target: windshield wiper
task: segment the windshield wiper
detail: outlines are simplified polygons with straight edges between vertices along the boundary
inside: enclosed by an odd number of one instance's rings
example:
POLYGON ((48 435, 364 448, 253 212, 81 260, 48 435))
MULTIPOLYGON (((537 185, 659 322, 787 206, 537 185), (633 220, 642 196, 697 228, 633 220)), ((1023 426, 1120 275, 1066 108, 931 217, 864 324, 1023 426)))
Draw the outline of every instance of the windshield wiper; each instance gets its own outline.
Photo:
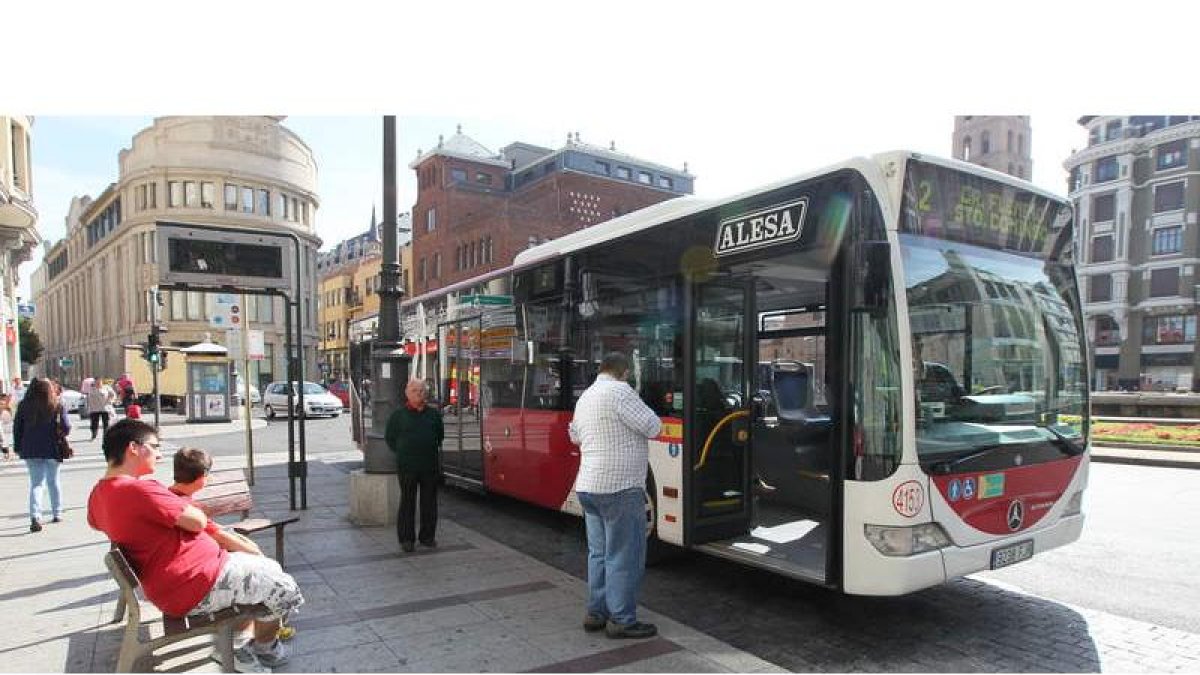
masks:
POLYGON ((1038 424, 1038 428, 1048 431, 1054 436, 1053 440, 1071 456, 1080 455, 1085 451, 1085 446, 1074 441, 1072 437, 1067 436, 1053 427, 1048 425, 1044 426, 1038 424))
POLYGON ((943 460, 931 463, 928 468, 935 473, 944 474, 950 474, 954 468, 966 462, 986 455, 997 448, 1001 447, 1004 444, 994 444, 982 448, 973 452, 951 459, 943 460))

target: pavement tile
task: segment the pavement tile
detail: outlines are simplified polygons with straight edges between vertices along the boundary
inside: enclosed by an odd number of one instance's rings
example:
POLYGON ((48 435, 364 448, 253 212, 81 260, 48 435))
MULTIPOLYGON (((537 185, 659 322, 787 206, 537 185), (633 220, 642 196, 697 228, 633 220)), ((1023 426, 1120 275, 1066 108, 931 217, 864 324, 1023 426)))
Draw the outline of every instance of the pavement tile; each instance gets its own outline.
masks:
POLYGON ((296 634, 291 641, 291 646, 295 655, 301 655, 359 645, 378 642, 380 637, 371 630, 371 622, 354 622, 329 627, 310 629, 298 629, 296 634))
POLYGON ((430 632, 434 632, 491 621, 488 617, 470 605, 463 604, 433 609, 425 611, 373 619, 368 624, 371 630, 383 640, 402 639, 430 632))
POLYGON ((274 669, 274 673, 358 672, 399 672, 404 670, 404 662, 385 644, 380 641, 371 643, 332 649, 295 656, 284 666, 274 669))
POLYGON ((714 662, 695 654, 680 651, 653 657, 605 669, 604 672, 623 673, 685 673, 728 672, 725 668, 714 662))

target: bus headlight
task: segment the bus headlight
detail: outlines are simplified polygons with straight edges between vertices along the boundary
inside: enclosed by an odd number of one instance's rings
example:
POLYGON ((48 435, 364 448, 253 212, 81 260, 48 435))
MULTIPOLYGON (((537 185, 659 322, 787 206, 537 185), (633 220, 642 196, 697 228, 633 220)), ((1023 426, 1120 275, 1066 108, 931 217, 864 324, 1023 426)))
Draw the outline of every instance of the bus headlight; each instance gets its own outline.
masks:
POLYGON ((908 556, 942 548, 950 545, 950 540, 941 526, 936 523, 927 523, 910 527, 894 526, 864 525, 865 536, 880 553, 887 556, 908 556))
POLYGON ((1082 490, 1075 492, 1071 497, 1062 515, 1067 516, 1079 515, 1081 512, 1081 508, 1083 492, 1082 490))

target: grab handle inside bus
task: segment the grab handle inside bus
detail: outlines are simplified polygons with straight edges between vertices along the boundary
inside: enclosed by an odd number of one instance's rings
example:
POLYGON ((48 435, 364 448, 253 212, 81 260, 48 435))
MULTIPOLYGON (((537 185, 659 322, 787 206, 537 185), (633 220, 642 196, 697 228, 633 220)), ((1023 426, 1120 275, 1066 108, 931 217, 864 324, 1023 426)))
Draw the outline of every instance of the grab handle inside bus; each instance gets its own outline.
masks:
POLYGON ((717 423, 712 429, 708 435, 701 451, 700 459, 694 467, 694 472, 703 468, 706 462, 709 451, 718 432, 722 427, 736 419, 743 417, 749 417, 751 413, 747 410, 738 410, 728 414, 717 423))

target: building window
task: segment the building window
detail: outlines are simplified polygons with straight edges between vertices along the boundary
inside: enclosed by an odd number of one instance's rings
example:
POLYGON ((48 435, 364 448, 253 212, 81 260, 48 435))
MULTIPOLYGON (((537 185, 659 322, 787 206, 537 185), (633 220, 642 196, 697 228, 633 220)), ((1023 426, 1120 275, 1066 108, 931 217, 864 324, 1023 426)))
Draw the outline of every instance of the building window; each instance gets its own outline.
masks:
POLYGON ((460 168, 451 168, 451 174, 452 180, 456 182, 467 182, 467 174, 465 170, 460 168))
POLYGON ((608 176, 611 172, 611 167, 608 162, 600 161, 596 160, 595 163, 595 170, 602 175, 608 176))
POLYGON ((1089 288, 1089 302, 1104 302, 1112 300, 1112 279, 1111 275, 1097 275, 1090 277, 1089 288))
POLYGON ((270 194, 268 190, 260 189, 258 192, 258 201, 257 210, 260 215, 269 216, 270 214, 270 194))
POLYGON ((215 185, 211 182, 203 182, 201 185, 201 207, 210 209, 214 208, 215 198, 215 185))
POLYGON ((1014 135, 1011 129, 1007 131, 1007 143, 1006 148, 1007 152, 1011 153, 1014 148, 1014 135))
POLYGON ((144 210, 147 204, 146 197, 146 185, 144 184, 136 187, 135 192, 135 206, 138 211, 144 210))
POLYGON ((254 206, 255 192, 253 188, 249 187, 241 187, 241 212, 246 213, 254 213, 254 206))
POLYGON ((439 279, 441 270, 441 257, 440 252, 435 253, 433 258, 432 275, 434 279, 439 279))
POLYGON ((487 185, 491 185, 493 180, 491 173, 481 172, 476 172, 476 182, 480 184, 487 185))
POLYGON ((288 216, 287 215, 289 201, 286 195, 279 193, 277 203, 276 214, 282 219, 286 220, 288 216))
POLYGON ((468 267, 472 268, 476 266, 477 262, 476 253, 476 246, 473 240, 468 247, 467 263, 468 267))
POLYGON ((1189 344, 1195 342, 1196 324, 1196 317, 1192 315, 1176 315, 1172 316, 1146 317, 1143 323, 1143 344, 1189 344))
POLYGON ((658 186, 662 188, 669 189, 673 189, 673 179, 669 177, 663 176, 658 177, 658 186))
POLYGON ((1157 160, 1156 165, 1158 170, 1164 170, 1186 165, 1187 140, 1185 139, 1158 146, 1157 151, 1157 160))
POLYGON ((981 154, 986 155, 991 152, 990 135, 990 131, 983 131, 981 134, 981 154))
POLYGON ((1157 213, 1182 209, 1184 204, 1184 181, 1156 185, 1154 193, 1154 212, 1157 213))
POLYGON ((485 240, 486 255, 485 256, 487 264, 494 262, 493 247, 493 241, 491 236, 487 236, 485 240))
POLYGON ((1121 120, 1109 121, 1106 126, 1105 133, 1106 140, 1109 141, 1119 140, 1121 137, 1121 130, 1122 124, 1121 120))
POLYGON ((1152 245, 1152 255, 1159 255, 1177 253, 1181 250, 1181 228, 1180 226, 1155 229, 1153 232, 1152 245))
POLYGON ((150 183, 148 186, 148 208, 153 209, 157 208, 157 183, 150 183))
POLYGON ((175 181, 170 181, 168 184, 169 191, 168 200, 168 207, 173 208, 179 207, 183 205, 183 186, 181 182, 175 181))
POLYGON ((290 213, 290 219, 294 222, 298 221, 300 218, 299 198, 293 197, 291 198, 290 213))
POLYGON ((972 140, 970 136, 965 136, 963 142, 963 146, 961 158, 965 161, 971 161, 972 147, 972 140))
POLYGON ((1180 271, 1178 267, 1170 267, 1172 268, 1158 269, 1151 271, 1150 287, 1150 297, 1170 297, 1179 295, 1179 273, 1180 271))
POLYGON ((436 230, 436 208, 430 208, 426 213, 426 231, 429 232, 436 230))
POLYGON ((1110 156, 1096 161, 1094 171, 1094 183, 1108 182, 1117 179, 1119 169, 1118 161, 1116 156, 1110 156))
POLYGON ((1110 316, 1100 316, 1095 319, 1094 328, 1095 342, 1096 346, 1120 346, 1120 331, 1119 326, 1110 316))
POLYGON ((648 185, 652 184, 652 177, 650 173, 646 171, 638 171, 638 182, 644 184, 648 185))
POLYGON ((619 178, 628 180, 632 176, 630 168, 621 166, 618 166, 616 176, 619 178))
POLYGON ((1093 223, 1106 222, 1114 220, 1115 214, 1115 193, 1108 193, 1110 194, 1099 195, 1093 198, 1092 211, 1092 217, 1093 223))
POLYGON ((1112 235, 1095 236, 1092 240, 1092 244, 1091 263, 1097 263, 1108 262, 1114 259, 1114 243, 1112 235))
POLYGON ((424 282, 426 279, 426 259, 423 257, 418 260, 418 272, 417 276, 419 281, 424 282))
POLYGON ((225 210, 237 210, 238 187, 235 185, 226 184, 224 188, 224 200, 225 210))

